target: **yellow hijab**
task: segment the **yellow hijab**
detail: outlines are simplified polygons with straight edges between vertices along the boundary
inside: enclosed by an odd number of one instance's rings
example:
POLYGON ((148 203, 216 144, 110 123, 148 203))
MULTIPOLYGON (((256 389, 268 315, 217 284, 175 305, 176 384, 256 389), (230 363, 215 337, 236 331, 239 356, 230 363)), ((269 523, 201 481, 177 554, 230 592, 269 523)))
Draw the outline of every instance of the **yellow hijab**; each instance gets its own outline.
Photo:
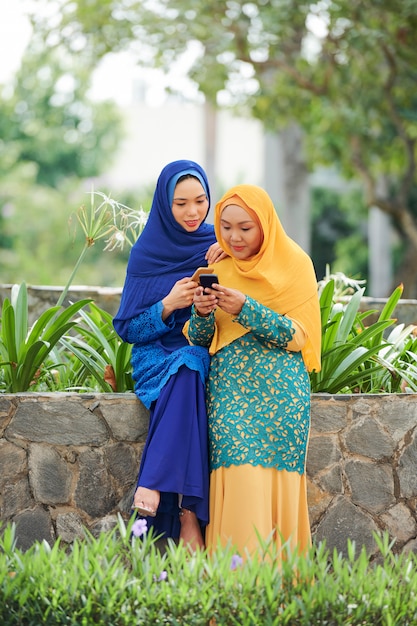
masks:
MULTIPOLYGON (((305 331, 307 338, 302 354, 308 371, 320 371, 321 335, 321 324, 316 275, 310 257, 285 233, 271 200, 267 193, 261 188, 253 185, 238 185, 228 190, 216 205, 214 223, 217 240, 224 251, 231 256, 215 264, 215 270, 219 278, 219 283, 227 287, 234 288, 253 298, 273 310, 298 322, 305 331), (221 234, 220 223, 222 210, 230 204, 237 204, 243 207, 260 226, 263 233, 263 241, 257 254, 246 260, 236 259, 221 234)), ((215 312, 216 329, 209 352, 213 354, 249 331, 235 321, 233 317, 218 308, 215 312)))

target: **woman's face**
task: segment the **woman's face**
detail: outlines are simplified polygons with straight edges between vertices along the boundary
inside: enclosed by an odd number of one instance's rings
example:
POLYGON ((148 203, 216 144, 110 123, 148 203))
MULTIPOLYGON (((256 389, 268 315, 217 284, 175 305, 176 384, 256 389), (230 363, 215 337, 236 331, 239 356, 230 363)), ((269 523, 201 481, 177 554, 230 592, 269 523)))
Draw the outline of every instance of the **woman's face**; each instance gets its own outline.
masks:
POLYGON ((172 212, 175 220, 179 224, 188 232, 193 232, 197 230, 205 218, 209 207, 209 202, 201 182, 195 178, 187 178, 176 185, 174 192, 172 208, 172 212))
POLYGON ((258 253, 262 243, 263 235, 259 224, 253 220, 250 214, 241 207, 237 205, 228 205, 222 210, 220 222, 221 235, 230 248, 232 255, 238 259, 244 260, 248 259, 258 253))

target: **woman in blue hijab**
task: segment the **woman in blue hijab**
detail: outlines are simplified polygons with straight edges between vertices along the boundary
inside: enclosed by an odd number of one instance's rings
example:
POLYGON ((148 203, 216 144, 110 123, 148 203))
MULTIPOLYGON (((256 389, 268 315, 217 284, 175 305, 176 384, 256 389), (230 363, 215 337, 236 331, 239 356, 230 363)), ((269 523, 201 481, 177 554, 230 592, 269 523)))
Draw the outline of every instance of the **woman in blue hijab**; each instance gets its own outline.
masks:
POLYGON ((136 395, 150 411, 149 431, 142 457, 133 507, 154 527, 157 534, 181 539, 193 549, 203 546, 204 529, 208 522, 208 465, 207 420, 205 404, 205 382, 208 371, 209 357, 207 348, 190 346, 182 331, 184 324, 189 318, 196 283, 190 279, 197 268, 214 262, 224 256, 215 239, 213 226, 205 223, 210 205, 209 185, 204 171, 196 162, 182 160, 173 162, 164 167, 158 179, 147 224, 131 251, 119 310, 113 322, 116 331, 123 340, 133 344, 131 361, 136 395))

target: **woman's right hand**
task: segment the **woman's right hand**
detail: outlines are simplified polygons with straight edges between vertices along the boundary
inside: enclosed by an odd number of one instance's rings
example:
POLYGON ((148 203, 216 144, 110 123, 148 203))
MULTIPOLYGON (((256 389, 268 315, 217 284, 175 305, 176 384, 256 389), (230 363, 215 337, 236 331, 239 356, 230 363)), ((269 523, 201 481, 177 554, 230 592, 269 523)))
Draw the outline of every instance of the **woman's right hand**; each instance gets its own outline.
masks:
POLYGON ((189 307, 193 302, 194 293, 197 287, 197 283, 188 277, 185 277, 176 282, 166 297, 161 300, 164 308, 162 314, 162 319, 164 320, 176 310, 189 307))

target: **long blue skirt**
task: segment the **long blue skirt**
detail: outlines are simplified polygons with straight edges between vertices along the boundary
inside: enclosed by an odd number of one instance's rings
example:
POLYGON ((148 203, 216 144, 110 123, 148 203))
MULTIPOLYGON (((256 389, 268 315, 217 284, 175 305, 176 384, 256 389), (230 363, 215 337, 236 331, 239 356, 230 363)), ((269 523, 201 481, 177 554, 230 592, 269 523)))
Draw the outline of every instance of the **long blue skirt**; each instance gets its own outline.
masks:
POLYGON ((195 512, 203 532, 209 520, 209 479, 208 456, 208 435, 204 385, 201 380, 199 373, 183 365, 169 379, 157 399, 150 408, 150 420, 147 440, 143 451, 137 485, 160 491, 161 498, 156 517, 147 517, 148 529, 153 525, 155 534, 178 539, 180 531, 179 513, 181 506, 195 512), (182 496, 181 504, 178 496, 182 496))

